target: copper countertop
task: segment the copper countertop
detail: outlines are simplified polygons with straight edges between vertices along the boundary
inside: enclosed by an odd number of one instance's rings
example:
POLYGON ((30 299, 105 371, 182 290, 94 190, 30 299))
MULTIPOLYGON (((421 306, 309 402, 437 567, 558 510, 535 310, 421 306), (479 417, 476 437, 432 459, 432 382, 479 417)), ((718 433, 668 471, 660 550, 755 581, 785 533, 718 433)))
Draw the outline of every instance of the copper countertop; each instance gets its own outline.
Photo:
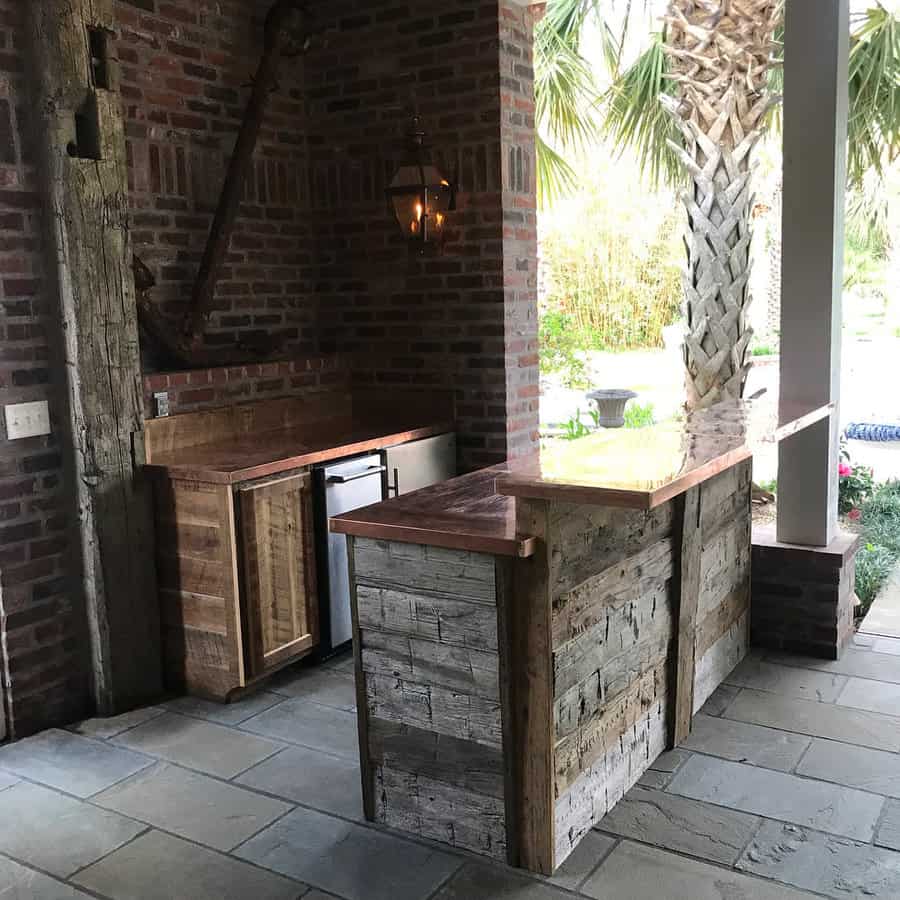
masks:
POLYGON ((509 471, 497 476, 496 490, 503 495, 648 510, 658 506, 749 457, 762 445, 779 441, 830 416, 833 405, 798 407, 778 411, 767 401, 740 401, 719 404, 690 414, 682 420, 662 423, 648 428, 606 430, 573 442, 557 442, 509 465, 509 471))
POLYGON ((535 553, 536 537, 516 533, 515 496, 521 496, 645 510, 654 508, 749 457, 761 445, 781 440, 831 415, 831 405, 787 410, 780 417, 770 403, 745 401, 720 405, 692 414, 683 421, 664 423, 650 428, 611 430, 565 444, 560 442, 532 456, 479 471, 329 520, 333 532, 372 538, 514 556, 527 557, 535 553))
POLYGON ((164 472, 171 478, 230 484, 277 474, 321 462, 389 447, 456 430, 453 422, 423 423, 398 422, 375 425, 351 425, 342 420, 320 424, 240 436, 216 443, 201 444, 166 453, 156 453, 147 468, 164 472))
POLYGON ((506 464, 484 469, 384 502, 353 511, 330 520, 331 531, 358 536, 512 556, 527 557, 535 553, 535 537, 518 535, 516 531, 515 500, 495 493, 494 484, 497 476, 507 471, 506 464))

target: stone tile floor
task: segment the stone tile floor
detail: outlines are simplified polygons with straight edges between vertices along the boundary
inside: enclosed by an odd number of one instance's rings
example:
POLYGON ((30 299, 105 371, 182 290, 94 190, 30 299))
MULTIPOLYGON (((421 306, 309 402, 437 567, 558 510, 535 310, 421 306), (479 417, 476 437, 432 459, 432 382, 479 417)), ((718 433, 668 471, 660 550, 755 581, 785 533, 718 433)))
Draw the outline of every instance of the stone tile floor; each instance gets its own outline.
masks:
POLYGON ((412 840, 361 821, 351 663, 346 657, 316 668, 282 672, 263 691, 229 707, 183 698, 108 720, 93 720, 0 748, 0 899, 57 900, 92 897, 113 900, 328 900, 563 900, 580 897, 598 900, 775 900, 808 897, 900 897, 900 641, 861 635, 839 663, 754 652, 738 667, 697 716, 687 745, 660 758, 551 879, 537 878, 429 842, 412 840))

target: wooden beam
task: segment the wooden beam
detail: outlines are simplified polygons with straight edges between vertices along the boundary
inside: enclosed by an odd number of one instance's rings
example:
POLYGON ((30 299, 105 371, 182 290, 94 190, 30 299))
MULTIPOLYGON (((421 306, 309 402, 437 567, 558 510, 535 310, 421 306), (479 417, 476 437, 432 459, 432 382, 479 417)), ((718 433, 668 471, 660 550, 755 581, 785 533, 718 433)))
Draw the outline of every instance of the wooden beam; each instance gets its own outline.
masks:
POLYGON ((276 89, 282 57, 304 51, 308 42, 306 0, 276 0, 268 12, 265 24, 264 47, 242 123, 229 164, 222 193, 213 220, 193 291, 192 304, 186 319, 185 332, 190 341, 196 344, 201 342, 213 301, 222 266, 228 251, 246 181, 271 94, 276 89))
POLYGON ((359 620, 359 609, 355 559, 355 537, 347 535, 347 549, 351 603, 352 641, 354 663, 361 786, 364 816, 369 821, 375 821, 374 768, 370 759, 369 736, 369 705, 366 690, 366 676, 363 670, 361 634, 359 620))
POLYGON ((504 630, 500 645, 507 644, 503 657, 501 696, 504 700, 504 718, 509 714, 511 722, 504 721, 504 753, 512 756, 512 772, 505 789, 513 796, 507 807, 509 846, 518 858, 509 858, 510 864, 551 876, 555 865, 555 849, 553 671, 551 605, 547 540, 549 504, 545 501, 516 499, 517 533, 534 535, 540 541, 538 552, 529 559, 517 560, 513 570, 512 590, 498 595, 498 603, 510 607, 499 609, 499 623, 504 630))
POLYGON ((127 170, 117 62, 113 52, 114 0, 33 0, 28 4, 32 69, 46 226, 48 274, 57 287, 67 382, 70 439, 74 458, 74 487, 82 562, 82 584, 87 612, 95 699, 100 714, 112 714, 151 698, 161 690, 159 620, 153 560, 153 533, 149 486, 139 473, 143 443, 141 372, 127 211, 127 170))
POLYGON ((690 733, 693 709, 693 693, 695 673, 695 657, 698 607, 701 583, 702 547, 701 511, 701 487, 697 485, 681 496, 676 503, 680 528, 681 555, 680 559, 679 602, 676 663, 676 672, 673 719, 670 734, 670 744, 673 748, 683 742, 690 733))

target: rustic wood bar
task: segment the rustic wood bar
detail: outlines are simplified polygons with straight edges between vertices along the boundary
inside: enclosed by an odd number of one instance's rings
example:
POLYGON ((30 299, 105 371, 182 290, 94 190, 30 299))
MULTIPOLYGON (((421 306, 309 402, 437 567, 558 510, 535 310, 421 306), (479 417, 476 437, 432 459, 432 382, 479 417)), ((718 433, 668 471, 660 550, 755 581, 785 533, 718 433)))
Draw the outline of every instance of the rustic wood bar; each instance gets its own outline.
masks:
POLYGON ((262 401, 156 419, 147 423, 147 470, 154 484, 157 567, 166 681, 167 687, 224 702, 257 685, 279 668, 315 651, 320 641, 318 570, 315 549, 313 465, 389 448, 453 431, 452 406, 431 395, 426 404, 416 392, 405 393, 402 417, 370 394, 326 391, 299 397, 262 401))
POLYGON ((373 821, 475 851, 543 874, 551 874, 665 748, 676 746, 690 731, 691 717, 747 651, 749 628, 752 447, 759 441, 777 439, 830 414, 827 407, 781 418, 754 404, 731 404, 690 416, 686 421, 633 432, 604 433, 332 520, 332 529, 350 535, 361 768, 366 816, 373 821))

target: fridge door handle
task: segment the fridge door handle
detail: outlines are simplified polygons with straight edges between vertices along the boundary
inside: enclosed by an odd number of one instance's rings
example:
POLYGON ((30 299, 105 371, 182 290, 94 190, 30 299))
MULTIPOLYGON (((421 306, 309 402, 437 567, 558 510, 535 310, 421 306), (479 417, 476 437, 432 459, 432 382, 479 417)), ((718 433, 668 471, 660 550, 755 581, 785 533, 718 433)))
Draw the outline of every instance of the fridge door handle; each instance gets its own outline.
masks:
POLYGON ((389 496, 392 492, 395 497, 399 497, 400 493, 399 486, 399 469, 396 467, 393 468, 393 484, 389 483, 388 486, 388 490, 389 496))
POLYGON ((333 484, 343 484, 355 481, 359 479, 369 477, 373 475, 382 473, 386 471, 386 466, 371 466, 364 470, 348 475, 332 475, 327 477, 327 482, 333 484))

